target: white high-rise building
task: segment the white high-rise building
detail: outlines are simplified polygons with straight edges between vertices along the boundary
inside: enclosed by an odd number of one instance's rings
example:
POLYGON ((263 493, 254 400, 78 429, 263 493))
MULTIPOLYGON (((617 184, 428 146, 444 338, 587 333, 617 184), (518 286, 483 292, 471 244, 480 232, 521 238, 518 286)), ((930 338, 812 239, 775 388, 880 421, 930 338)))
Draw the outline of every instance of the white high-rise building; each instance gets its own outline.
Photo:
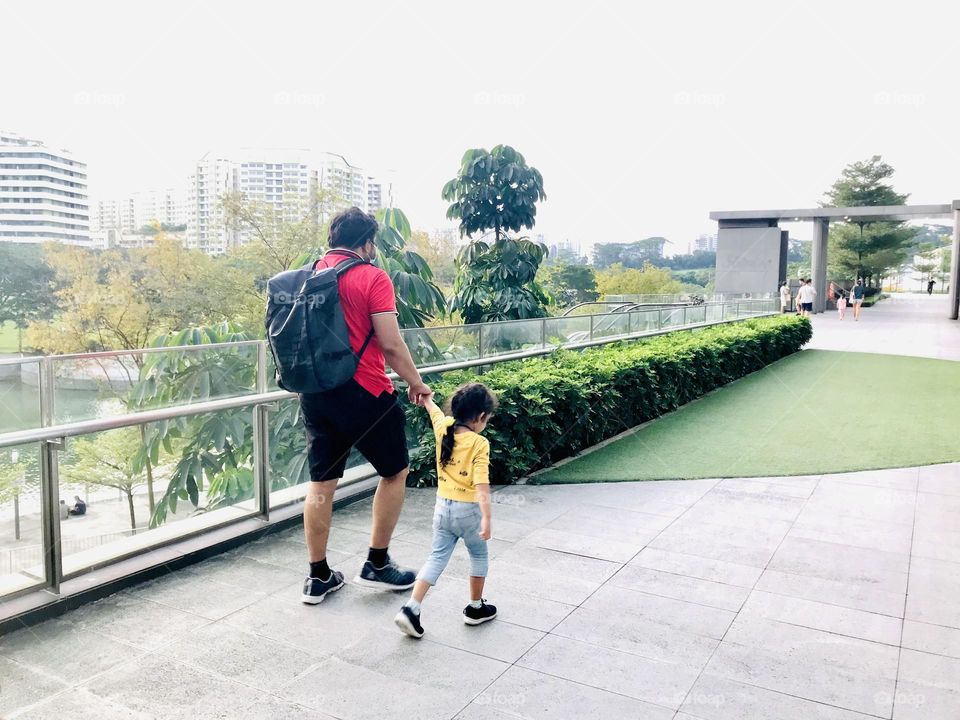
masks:
POLYGON ((237 192, 247 199, 271 208, 275 218, 296 221, 310 211, 310 204, 318 187, 328 190, 339 196, 341 207, 354 205, 372 213, 384 206, 382 184, 359 168, 351 165, 340 155, 314 152, 304 149, 246 149, 234 154, 233 159, 205 157, 199 161, 191 179, 187 205, 187 245, 212 254, 219 254, 250 239, 248 230, 228 228, 222 209, 222 199, 228 193, 237 192))
POLYGON ((228 159, 207 156, 199 159, 188 190, 187 245, 210 254, 222 254, 230 247, 236 244, 236 234, 225 222, 221 201, 224 195, 237 189, 236 164, 228 159))
POLYGON ((90 246, 91 242, 89 201, 87 194, 86 164, 76 160, 69 151, 51 149, 42 142, 11 133, 0 131, 0 241, 27 243, 38 243, 50 241, 90 246))
POLYGON ((121 200, 109 199, 97 200, 92 219, 93 229, 97 231, 115 229, 127 234, 140 232, 143 227, 157 224, 171 226, 185 225, 187 221, 187 207, 186 190, 167 189, 136 192, 121 200))
POLYGON ((695 252, 703 251, 716 252, 717 248, 717 236, 714 234, 701 234, 689 244, 689 253, 691 254, 695 252))

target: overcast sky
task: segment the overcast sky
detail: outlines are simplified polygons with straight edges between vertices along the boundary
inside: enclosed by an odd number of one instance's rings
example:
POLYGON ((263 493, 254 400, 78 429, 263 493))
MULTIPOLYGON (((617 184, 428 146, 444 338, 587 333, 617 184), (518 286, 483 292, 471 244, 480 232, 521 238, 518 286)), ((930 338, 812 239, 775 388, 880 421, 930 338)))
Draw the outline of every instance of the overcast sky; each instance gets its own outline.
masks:
POLYGON ((258 146, 305 147, 342 153, 353 163, 394 179, 396 203, 424 230, 448 225, 439 189, 455 174, 464 149, 510 143, 543 173, 548 200, 540 207, 537 226, 552 242, 568 238, 583 245, 662 234, 682 253, 696 234, 716 231, 709 210, 814 206, 846 163, 879 153, 897 169, 896 186, 916 203, 944 203, 958 196, 958 8, 953 3, 897 2, 577 2, 282 2, 49 2, 4 4, 0 127, 71 149, 89 165, 91 195, 103 198, 185 182, 196 159, 211 149, 258 146))

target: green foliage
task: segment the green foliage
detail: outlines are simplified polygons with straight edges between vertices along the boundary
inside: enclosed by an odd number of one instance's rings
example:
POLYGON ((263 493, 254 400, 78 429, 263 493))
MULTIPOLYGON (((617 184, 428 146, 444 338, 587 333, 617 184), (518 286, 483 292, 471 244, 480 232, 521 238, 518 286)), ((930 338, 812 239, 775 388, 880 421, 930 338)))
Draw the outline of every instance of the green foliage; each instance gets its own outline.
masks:
POLYGON ((484 149, 469 149, 463 157, 458 175, 444 186, 441 197, 451 203, 446 217, 460 219, 460 233, 469 236, 493 229, 493 242, 480 239, 474 240, 460 251, 457 258, 457 272, 451 309, 459 312, 465 323, 544 317, 547 297, 535 280, 538 268, 548 255, 546 247, 525 237, 513 237, 508 233, 534 227, 537 201, 545 199, 542 175, 534 168, 528 167, 522 155, 509 146, 499 145, 489 152, 484 149))
POLYGON ((4 242, 0 244, 0 324, 10 321, 21 329, 25 328, 32 322, 52 316, 57 311, 56 284, 56 272, 45 260, 40 246, 4 242))
POLYGON ((625 268, 619 263, 596 273, 597 288, 602 296, 610 295, 665 294, 679 293, 682 289, 681 283, 674 279, 669 270, 655 267, 648 262, 642 269, 630 268, 625 268))
POLYGON ((593 260, 595 267, 603 269, 618 263, 627 268, 642 268, 646 263, 663 260, 663 248, 669 241, 665 238, 659 237, 651 237, 626 243, 598 243, 593 246, 593 260))
POLYGON ((379 229, 376 238, 378 253, 377 263, 390 275, 395 289, 399 323, 402 328, 421 327, 445 310, 446 302, 442 292, 433 281, 433 274, 430 267, 421 255, 407 247, 411 239, 411 227, 404 213, 400 209, 389 208, 378 212, 379 229))
MULTIPOLYGON (((829 238, 832 276, 849 279, 862 278, 880 278, 903 263, 907 258, 916 230, 898 222, 862 222, 849 224, 838 224, 831 229, 829 238)), ((825 194, 829 205, 835 207, 898 205, 906 203, 909 195, 897 193, 887 181, 894 175, 894 168, 875 155, 866 161, 854 162, 844 168, 841 176, 825 194)))
MULTIPOLYGON (((498 365, 482 376, 482 381, 497 393, 501 404, 486 432, 491 444, 491 470, 494 483, 509 483, 632 427, 673 410, 690 401, 796 351, 813 336, 808 319, 787 315, 667 335, 643 341, 625 342, 581 352, 559 351, 549 356, 498 365)), ((422 409, 407 405, 408 418, 415 437, 421 438, 418 449, 412 454, 410 483, 421 486, 435 484, 435 442, 427 415, 422 409)), ((458 372, 432 384, 439 403, 459 385, 477 376, 458 372)))
MULTIPOLYGON (((167 486, 154 511, 151 526, 159 526, 185 500, 197 509, 210 510, 252 498, 253 416, 251 408, 239 408, 216 413, 177 418, 148 426, 145 443, 133 456, 133 468, 144 468, 149 458, 155 465, 163 452, 176 458, 167 486), (206 494, 201 508, 201 492, 206 494)), ((148 355, 139 383, 133 389, 134 400, 142 407, 163 407, 247 394, 256 387, 256 360, 251 347, 233 348, 226 347, 200 351, 175 351, 148 355)), ((274 489, 306 480, 305 450, 299 420, 299 404, 285 401, 270 417, 270 464, 274 489)), ((247 335, 226 324, 217 327, 197 328, 158 338, 153 344, 157 347, 233 342, 251 339, 247 335)))
POLYGON ((535 222, 536 203, 545 199, 542 176, 536 168, 528 167, 522 154, 507 145, 498 145, 489 152, 485 149, 470 149, 464 154, 458 176, 446 183, 442 190, 442 198, 451 203, 447 212, 447 219, 459 219, 461 236, 469 236, 489 230, 494 230, 496 242, 508 231, 518 232, 523 228, 532 228, 535 222))
POLYGON ((597 300, 598 296, 595 273, 591 266, 572 264, 545 265, 540 272, 542 279, 543 286, 552 296, 557 304, 564 307, 578 303, 597 300))

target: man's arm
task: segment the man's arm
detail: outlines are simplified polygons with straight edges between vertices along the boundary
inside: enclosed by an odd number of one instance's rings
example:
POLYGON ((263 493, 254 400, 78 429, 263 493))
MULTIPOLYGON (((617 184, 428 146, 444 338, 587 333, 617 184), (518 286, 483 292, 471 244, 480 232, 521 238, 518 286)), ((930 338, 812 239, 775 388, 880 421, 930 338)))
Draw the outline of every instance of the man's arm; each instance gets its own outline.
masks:
POLYGON ((408 392, 410 401, 419 405, 422 398, 430 394, 430 388, 424 384, 407 347, 402 338, 396 314, 390 313, 378 313, 371 316, 374 333, 387 363, 408 385, 408 392))

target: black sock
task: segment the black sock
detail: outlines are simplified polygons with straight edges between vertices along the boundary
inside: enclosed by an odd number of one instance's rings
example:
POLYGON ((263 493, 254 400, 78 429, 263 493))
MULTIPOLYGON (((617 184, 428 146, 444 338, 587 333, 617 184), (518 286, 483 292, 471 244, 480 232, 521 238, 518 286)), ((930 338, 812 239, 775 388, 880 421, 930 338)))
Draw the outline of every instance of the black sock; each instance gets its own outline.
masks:
POLYGON ((313 562, 309 563, 310 568, 309 573, 310 577, 316 578, 322 580, 328 579, 331 573, 331 570, 328 565, 326 557, 318 562, 313 562))
POLYGON ((370 561, 375 568, 383 568, 388 563, 388 548, 376 548, 370 547, 368 554, 368 561, 370 561))

